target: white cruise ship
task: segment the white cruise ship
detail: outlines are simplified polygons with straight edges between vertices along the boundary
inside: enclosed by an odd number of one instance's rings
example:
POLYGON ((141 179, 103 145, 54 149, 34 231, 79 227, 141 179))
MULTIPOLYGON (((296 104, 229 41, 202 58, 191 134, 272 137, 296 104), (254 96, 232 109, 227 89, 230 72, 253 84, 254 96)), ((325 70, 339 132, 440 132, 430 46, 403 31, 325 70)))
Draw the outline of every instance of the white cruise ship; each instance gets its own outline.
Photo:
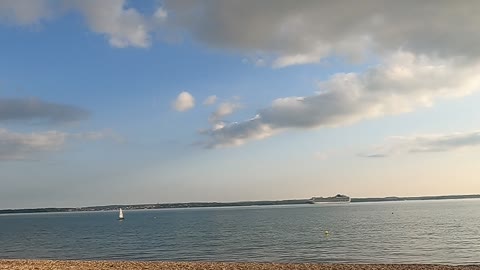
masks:
POLYGON ((351 199, 350 197, 345 195, 339 194, 335 195, 337 196, 331 197, 312 197, 311 200, 312 203, 350 203, 351 199))

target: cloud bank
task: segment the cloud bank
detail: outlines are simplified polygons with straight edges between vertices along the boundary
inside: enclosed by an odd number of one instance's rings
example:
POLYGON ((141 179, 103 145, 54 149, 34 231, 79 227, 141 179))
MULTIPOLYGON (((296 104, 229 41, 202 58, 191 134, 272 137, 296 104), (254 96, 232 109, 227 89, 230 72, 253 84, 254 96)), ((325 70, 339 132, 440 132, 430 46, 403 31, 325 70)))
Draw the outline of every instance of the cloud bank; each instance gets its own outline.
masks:
POLYGON ((37 98, 0 98, 0 122, 5 121, 21 121, 35 123, 61 124, 74 122, 83 120, 89 117, 89 112, 83 109, 74 106, 49 102, 47 102, 37 98))
MULTIPOLYGON (((26 133, 20 133, 11 131, 4 128, 0 127, 0 161, 11 160, 34 160, 41 154, 60 150, 65 145, 67 141, 92 141, 109 139, 118 142, 123 142, 122 138, 111 130, 106 130, 93 132, 77 133, 69 133, 56 130, 26 133)), ((37 98, 0 98, 0 123, 5 123, 18 122, 24 124, 35 124, 62 125, 83 120, 89 117, 89 112, 80 108, 74 106, 49 102, 41 100, 37 98)))
POLYGON ((385 157, 403 153, 414 153, 437 152, 443 152, 466 148, 480 146, 480 131, 469 132, 444 134, 433 134, 404 137, 398 136, 388 138, 384 144, 377 146, 365 153, 361 153, 360 156, 367 157, 385 157))
POLYGON ((173 107, 176 111, 183 112, 187 111, 191 109, 195 106, 195 100, 193 96, 189 93, 185 91, 179 94, 176 99, 172 104, 173 107))
POLYGON ((181 30, 196 40, 213 47, 263 55, 263 59, 275 68, 301 64, 314 63, 332 55, 341 55, 353 60, 361 59, 371 52, 388 54, 401 48, 419 54, 444 57, 457 56, 478 57, 480 50, 480 41, 475 34, 480 23, 480 2, 474 1, 403 1, 365 0, 360 3, 350 0, 328 1, 300 1, 280 0, 264 1, 246 0, 242 1, 202 0, 179 1, 173 0, 165 0, 164 8, 172 14, 168 22, 169 27, 181 30))
POLYGON ((360 3, 351 0, 325 1, 308 0, 304 1, 276 0, 257 1, 253 0, 233 1, 211 0, 165 0, 151 11, 138 10, 125 0, 73 0, 63 1, 39 0, 35 1, 23 0, 5 0, 0 2, 0 23, 23 25, 38 24, 45 20, 51 20, 72 12, 80 13, 91 31, 105 36, 110 44, 115 47, 149 47, 152 42, 152 36, 155 32, 163 36, 165 31, 174 35, 194 40, 215 48, 232 50, 251 55, 259 55, 262 62, 278 68, 293 65, 314 63, 332 55, 341 55, 353 60, 361 59, 371 52, 382 53, 390 53, 401 48, 419 54, 446 56, 478 57, 480 53, 480 41, 475 34, 480 23, 480 3, 476 1, 420 1, 365 0, 360 3))
POLYGON ((399 51, 386 58, 381 65, 372 67, 361 73, 341 73, 335 74, 325 81, 319 83, 319 91, 315 95, 303 97, 287 97, 274 100, 270 106, 258 111, 255 117, 242 122, 237 122, 213 129, 206 133, 208 137, 204 145, 209 148, 240 145, 252 140, 261 139, 289 129, 305 129, 338 126, 376 117, 409 112, 417 108, 431 106, 435 100, 442 98, 461 97, 480 89, 480 64, 470 63, 455 59, 434 58, 423 55, 416 55, 409 52, 399 51))
POLYGON ((30 0, 5 0, 0 2, 0 22, 7 23, 22 25, 27 25, 36 23, 42 20, 51 17, 52 11, 48 0, 28 1, 30 0))

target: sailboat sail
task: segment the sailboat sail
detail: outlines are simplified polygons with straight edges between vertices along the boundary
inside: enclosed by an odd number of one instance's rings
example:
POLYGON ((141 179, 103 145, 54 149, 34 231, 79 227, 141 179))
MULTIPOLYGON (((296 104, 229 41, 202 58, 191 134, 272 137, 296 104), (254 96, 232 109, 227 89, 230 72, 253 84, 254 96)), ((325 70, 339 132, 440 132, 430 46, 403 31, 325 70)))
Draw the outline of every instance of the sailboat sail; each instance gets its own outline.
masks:
POLYGON ((123 212, 121 208, 120 207, 119 214, 119 219, 124 219, 123 212))

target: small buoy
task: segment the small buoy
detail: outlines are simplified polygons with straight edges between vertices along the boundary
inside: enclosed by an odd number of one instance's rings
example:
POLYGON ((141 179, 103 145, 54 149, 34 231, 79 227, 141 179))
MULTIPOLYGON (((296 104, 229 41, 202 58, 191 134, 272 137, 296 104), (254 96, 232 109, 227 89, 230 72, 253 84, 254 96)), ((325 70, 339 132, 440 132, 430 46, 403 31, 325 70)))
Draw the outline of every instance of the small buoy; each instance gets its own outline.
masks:
POLYGON ((329 233, 328 229, 327 231, 326 229, 325 234, 328 235, 329 233))

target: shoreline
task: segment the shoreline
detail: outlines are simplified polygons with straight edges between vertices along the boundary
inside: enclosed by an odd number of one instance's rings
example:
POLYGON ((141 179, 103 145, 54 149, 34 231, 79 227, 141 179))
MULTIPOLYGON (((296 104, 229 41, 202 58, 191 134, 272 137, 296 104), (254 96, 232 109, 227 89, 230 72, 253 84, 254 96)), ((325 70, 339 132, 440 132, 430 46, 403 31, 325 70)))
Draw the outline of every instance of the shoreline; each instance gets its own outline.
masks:
POLYGON ((64 260, 46 260, 0 259, 0 270, 61 270, 65 269, 92 270, 94 269, 103 270, 129 269, 134 270, 145 269, 156 270, 176 270, 185 269, 192 270, 196 269, 215 270, 272 270, 276 269, 285 270, 289 269, 300 270, 399 270, 405 270, 409 269, 416 270, 452 270, 457 269, 480 270, 480 265, 449 265, 427 264, 335 264, 327 263, 323 264, 311 263, 266 263, 244 262, 175 262, 153 261, 96 261, 64 260))
MULTIPOLYGON (((0 209, 0 215, 15 214, 53 213, 90 212, 117 211, 120 207, 124 210, 147 210, 170 209, 190 209, 213 208, 236 207, 265 206, 309 205, 313 205, 310 199, 285 199, 287 200, 261 201, 249 201, 227 202, 195 202, 173 203, 139 204, 122 204, 95 206, 58 208, 57 207, 43 208, 31 208, 9 209, 0 209)), ((364 203, 387 202, 425 201, 460 200, 469 200, 480 199, 480 194, 471 194, 469 195, 451 195, 429 196, 407 197, 398 197, 392 196, 388 197, 356 198, 351 198, 350 203, 364 203)), ((329 204, 336 204, 334 201, 329 204)), ((330 203, 324 203, 327 205, 330 203)))

